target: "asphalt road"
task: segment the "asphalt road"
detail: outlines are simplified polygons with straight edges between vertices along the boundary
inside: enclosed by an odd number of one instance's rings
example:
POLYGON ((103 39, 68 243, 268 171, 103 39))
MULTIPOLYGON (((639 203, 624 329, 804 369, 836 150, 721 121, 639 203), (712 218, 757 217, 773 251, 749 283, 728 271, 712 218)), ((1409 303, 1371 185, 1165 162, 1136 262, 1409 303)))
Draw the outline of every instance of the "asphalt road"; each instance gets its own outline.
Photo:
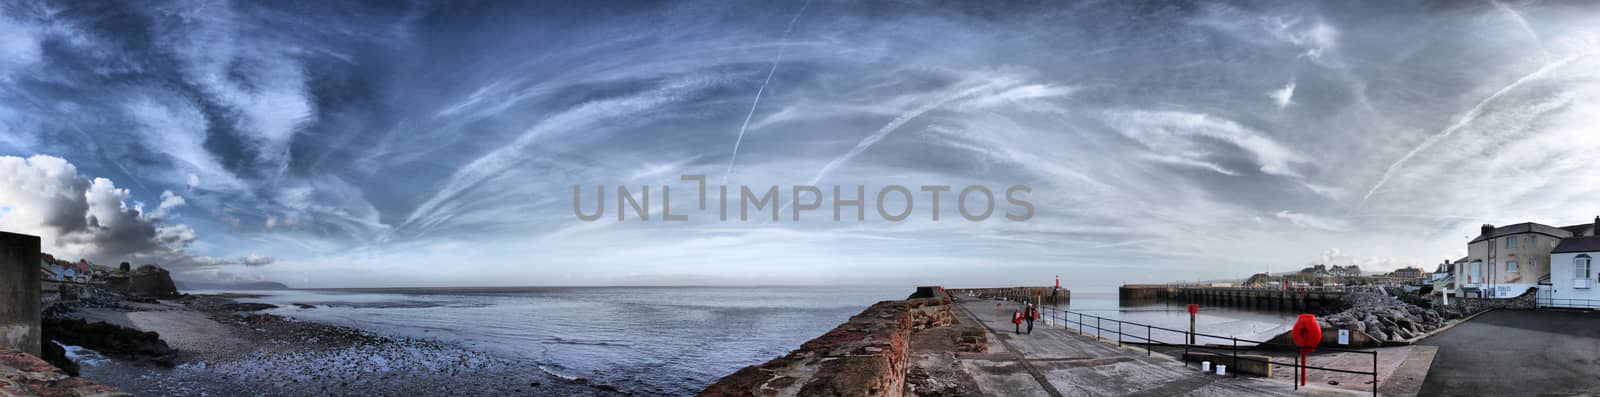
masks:
POLYGON ((1421 396, 1476 396, 1562 395, 1600 392, 1600 312, 1509 310, 1495 310, 1424 340, 1419 344, 1437 346, 1439 350, 1421 391, 1421 396))

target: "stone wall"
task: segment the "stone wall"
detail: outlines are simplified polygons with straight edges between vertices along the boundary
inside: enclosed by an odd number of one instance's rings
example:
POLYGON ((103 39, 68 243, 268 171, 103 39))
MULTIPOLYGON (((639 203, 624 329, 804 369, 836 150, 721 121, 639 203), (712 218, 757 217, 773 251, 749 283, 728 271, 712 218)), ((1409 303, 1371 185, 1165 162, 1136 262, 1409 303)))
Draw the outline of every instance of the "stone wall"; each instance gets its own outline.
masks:
POLYGON ((34 356, 6 346, 0 346, 0 396, 32 397, 73 396, 119 397, 128 395, 108 387, 83 378, 72 377, 34 356))
POLYGON ((1523 294, 1515 298, 1464 298, 1450 297, 1450 305, 1443 305, 1442 298, 1434 297, 1435 309, 1447 317, 1456 318, 1468 316, 1492 309, 1538 309, 1537 298, 1537 288, 1530 288, 1523 294))
POLYGON ((941 292, 935 297, 878 302, 839 326, 784 356, 742 369, 716 382, 702 392, 701 396, 794 396, 798 395, 859 396, 901 396, 910 362, 909 336, 919 330, 950 325, 955 319, 951 301, 941 292))
POLYGON ((41 278, 39 272, 41 239, 36 236, 0 232, 0 345, 14 346, 22 351, 37 355, 41 353, 40 336, 40 298, 41 278))

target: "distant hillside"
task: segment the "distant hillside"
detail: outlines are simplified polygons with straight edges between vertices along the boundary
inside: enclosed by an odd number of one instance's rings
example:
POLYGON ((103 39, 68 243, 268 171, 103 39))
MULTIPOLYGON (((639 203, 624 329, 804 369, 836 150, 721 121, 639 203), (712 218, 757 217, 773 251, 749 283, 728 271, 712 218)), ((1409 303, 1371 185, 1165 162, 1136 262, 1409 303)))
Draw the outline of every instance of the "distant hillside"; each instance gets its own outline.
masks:
POLYGON ((251 282, 218 282, 196 281, 177 281, 177 288, 183 291, 202 290, 283 290, 289 289, 286 285, 278 282, 267 281, 251 282))

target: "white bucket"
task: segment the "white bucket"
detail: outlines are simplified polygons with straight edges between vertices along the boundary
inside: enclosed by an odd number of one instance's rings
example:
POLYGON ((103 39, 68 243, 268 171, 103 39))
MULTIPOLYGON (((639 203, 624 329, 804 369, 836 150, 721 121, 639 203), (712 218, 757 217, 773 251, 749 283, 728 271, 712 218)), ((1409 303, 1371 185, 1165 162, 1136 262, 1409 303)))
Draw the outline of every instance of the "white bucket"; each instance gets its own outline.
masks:
POLYGON ((1216 367, 1215 375, 1226 375, 1226 365, 1218 364, 1216 367))
POLYGON ((1202 371, 1205 372, 1211 371, 1211 363, 1208 361, 1203 361, 1202 364, 1202 371))

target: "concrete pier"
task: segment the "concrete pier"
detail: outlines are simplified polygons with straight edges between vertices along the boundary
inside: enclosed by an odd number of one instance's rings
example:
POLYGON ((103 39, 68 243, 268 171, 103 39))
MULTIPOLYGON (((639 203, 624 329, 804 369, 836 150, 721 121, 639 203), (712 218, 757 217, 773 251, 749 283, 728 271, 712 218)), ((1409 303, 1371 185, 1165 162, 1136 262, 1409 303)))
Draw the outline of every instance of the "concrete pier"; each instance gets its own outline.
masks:
MULTIPOLYGON (((1007 312, 996 312, 993 305, 998 301, 967 299, 959 302, 958 320, 962 323, 984 325, 990 345, 987 353, 962 353, 957 355, 958 366, 977 386, 979 395, 1010 396, 1075 396, 1082 395, 1105 396, 1286 396, 1305 395, 1290 384, 1249 377, 1218 376, 1189 366, 1163 354, 1147 354, 1142 350, 1118 347, 1089 335, 1081 335, 1062 327, 1037 325, 1032 334, 1017 334, 1007 312)), ((1320 395, 1355 395, 1341 391, 1319 388, 1314 392, 1320 395)))
POLYGON ((15 347, 19 350, 36 356, 41 354, 40 325, 41 318, 40 297, 41 278, 39 272, 41 261, 41 240, 37 236, 0 232, 0 345, 15 347))
POLYGON ((948 293, 959 297, 964 296, 975 296, 986 299, 994 299, 1015 302, 1024 302, 1035 303, 1046 306, 1063 305, 1070 303, 1070 291, 1064 288, 1055 288, 1048 286, 1039 287, 1017 287, 946 289, 948 293))

